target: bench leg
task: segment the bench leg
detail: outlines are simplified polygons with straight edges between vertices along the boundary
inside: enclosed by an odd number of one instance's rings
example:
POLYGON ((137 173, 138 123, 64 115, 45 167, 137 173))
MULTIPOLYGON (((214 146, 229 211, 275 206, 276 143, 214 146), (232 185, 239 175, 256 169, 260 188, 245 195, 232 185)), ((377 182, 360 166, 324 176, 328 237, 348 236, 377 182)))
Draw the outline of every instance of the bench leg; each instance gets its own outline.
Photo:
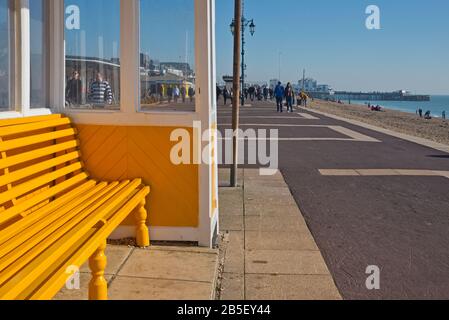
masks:
POLYGON ((146 201, 142 200, 137 209, 135 215, 137 225, 136 230, 136 235, 137 245, 140 247, 146 247, 150 246, 150 243, 149 230, 146 223, 147 217, 148 217, 147 212, 145 208, 146 201))
POLYGON ((92 276, 89 286, 89 300, 108 300, 108 285, 106 280, 104 276, 105 270, 107 263, 107 258, 105 254, 106 244, 105 240, 99 247, 89 260, 89 264, 92 276))

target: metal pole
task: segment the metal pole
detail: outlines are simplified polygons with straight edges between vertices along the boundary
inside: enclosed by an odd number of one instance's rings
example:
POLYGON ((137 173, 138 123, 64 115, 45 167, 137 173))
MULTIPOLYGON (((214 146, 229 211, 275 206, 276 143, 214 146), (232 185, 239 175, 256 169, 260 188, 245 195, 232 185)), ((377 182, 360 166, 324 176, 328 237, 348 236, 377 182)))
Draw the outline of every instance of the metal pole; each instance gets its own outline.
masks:
POLYGON ((245 103, 245 94, 244 96, 245 88, 245 31, 246 23, 245 19, 243 15, 243 8, 242 10, 242 23, 241 27, 242 47, 242 51, 241 56, 242 54, 241 73, 241 85, 242 95, 241 102, 241 106, 244 107, 245 103))
POLYGON ((238 144, 239 112, 240 80, 240 38, 239 38, 241 30, 242 14, 242 0, 235 0, 235 15, 234 19, 235 23, 234 42, 234 50, 233 73, 233 114, 232 125, 234 134, 233 135, 233 163, 231 169, 231 187, 237 187, 238 157, 238 144))

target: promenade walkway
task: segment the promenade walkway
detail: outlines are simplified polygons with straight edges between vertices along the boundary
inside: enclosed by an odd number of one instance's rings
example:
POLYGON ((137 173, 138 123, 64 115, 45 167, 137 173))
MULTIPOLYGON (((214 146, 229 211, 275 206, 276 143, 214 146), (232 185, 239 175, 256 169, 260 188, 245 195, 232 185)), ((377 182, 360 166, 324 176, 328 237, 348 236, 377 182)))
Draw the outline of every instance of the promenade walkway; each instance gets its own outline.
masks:
POLYGON ((220 226, 223 237, 221 243, 222 279, 217 298, 225 300, 339 300, 341 297, 319 250, 281 174, 262 177, 257 169, 242 169, 239 175, 239 188, 226 188, 230 170, 220 170, 220 202, 221 208, 220 226))
MULTIPOLYGON (((277 114, 274 103, 254 102, 253 107, 242 109, 241 115, 242 129, 279 129, 279 152, 280 170, 331 273, 343 299, 449 299, 449 154, 444 152, 444 148, 435 149, 419 144, 425 142, 379 132, 374 128, 332 118, 309 109, 299 109, 294 113, 277 114), (380 270, 380 290, 369 290, 366 286, 367 266, 377 266, 380 270)), ((285 218, 286 223, 276 219, 278 244, 284 244, 265 257, 251 259, 257 261, 277 260, 276 250, 294 250, 298 242, 298 231, 290 228, 289 218, 285 218)), ((259 200, 259 207, 252 206, 256 213, 271 205, 279 205, 284 191, 273 188, 268 199, 265 193, 259 200)), ((231 128, 231 107, 219 107, 219 125, 220 129, 231 128)), ((224 224, 233 227, 235 222, 224 216, 224 224)), ((256 268, 263 269, 268 265, 261 263, 256 268)), ((238 239, 238 231, 230 236, 238 239)), ((297 219, 303 218, 296 212, 297 219)), ((290 261, 296 261, 293 254, 290 261)), ((250 280, 245 287, 253 284, 250 280)))

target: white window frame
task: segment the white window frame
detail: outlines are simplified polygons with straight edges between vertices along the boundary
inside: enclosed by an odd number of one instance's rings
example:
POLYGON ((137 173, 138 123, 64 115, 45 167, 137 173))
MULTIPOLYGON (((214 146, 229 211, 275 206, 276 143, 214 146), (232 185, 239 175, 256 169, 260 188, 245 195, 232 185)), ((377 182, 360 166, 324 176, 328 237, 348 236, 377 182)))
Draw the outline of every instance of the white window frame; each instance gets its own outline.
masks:
POLYGON ((13 4, 14 34, 14 44, 12 51, 13 58, 12 71, 14 75, 13 80, 12 92, 13 98, 11 99, 13 103, 12 111, 0 112, 0 119, 15 118, 40 115, 46 115, 51 114, 50 108, 38 108, 32 109, 30 103, 31 88, 30 77, 31 73, 30 40, 30 17, 29 0, 14 0, 13 4))
POLYGON ((151 111, 140 111, 140 21, 136 17, 140 18, 140 0, 121 0, 121 58, 122 63, 120 74, 121 79, 120 110, 81 110, 65 108, 65 44, 64 40, 65 16, 63 0, 54 0, 48 1, 48 13, 49 33, 47 46, 50 64, 47 69, 49 75, 48 108, 32 109, 30 103, 30 19, 29 4, 31 0, 14 0, 15 37, 14 56, 16 60, 14 66, 14 85, 13 111, 0 112, 0 118, 10 118, 40 115, 46 115, 55 112, 69 114, 77 123, 113 125, 111 124, 132 125, 167 126, 182 126, 191 127, 193 122, 204 119, 205 115, 209 116, 209 107, 216 102, 211 99, 202 99, 202 97, 210 98, 214 93, 209 82, 209 77, 201 77, 205 64, 201 61, 209 61, 206 69, 210 68, 210 56, 205 56, 202 52, 212 54, 208 47, 212 44, 204 38, 205 31, 209 35, 210 3, 214 0, 195 0, 195 47, 196 103, 195 112, 151 111))
MULTIPOLYGON (((58 111, 70 115, 76 123, 106 125, 111 125, 115 124, 141 126, 165 126, 192 127, 194 121, 199 121, 203 113, 209 114, 209 103, 201 99, 201 96, 209 96, 208 80, 207 76, 202 83, 199 75, 203 66, 198 62, 206 60, 198 55, 198 51, 209 52, 206 47, 211 44, 200 35, 210 26, 204 21, 208 22, 210 12, 200 8, 205 5, 209 6, 210 0, 194 0, 195 8, 195 58, 196 88, 195 111, 174 111, 140 110, 140 0, 121 0, 120 25, 121 34, 120 57, 121 63, 120 74, 121 80, 120 97, 120 110, 84 110, 59 107, 58 111)), ((64 30, 64 11, 61 7, 57 12, 52 12, 52 17, 59 13, 63 16, 60 20, 62 30, 64 30)), ((64 103, 58 102, 59 106, 64 106, 64 103)), ((60 70, 66 67, 60 65, 60 70)), ((59 78, 63 78, 60 73, 59 78)))

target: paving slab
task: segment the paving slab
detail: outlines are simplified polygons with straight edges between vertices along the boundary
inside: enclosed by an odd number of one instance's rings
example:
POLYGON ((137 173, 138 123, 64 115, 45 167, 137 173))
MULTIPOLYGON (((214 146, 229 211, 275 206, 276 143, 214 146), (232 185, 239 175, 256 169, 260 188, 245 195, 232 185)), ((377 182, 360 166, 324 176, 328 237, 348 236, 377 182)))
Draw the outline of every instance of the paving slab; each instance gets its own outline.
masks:
POLYGON ((244 247, 244 232, 229 232, 228 237, 228 241, 229 241, 227 245, 226 252, 224 267, 224 273, 244 274, 244 257, 245 259, 244 252, 245 248, 244 247))
POLYGON ((250 187, 245 186, 245 190, 244 195, 246 199, 251 198, 256 200, 260 200, 268 198, 272 200, 276 200, 278 198, 291 198, 291 193, 289 189, 285 186, 281 187, 272 187, 263 185, 262 182, 259 182, 259 185, 250 187))
MULTIPOLYGON (((91 275, 87 273, 80 273, 80 285, 79 289, 69 289, 65 286, 52 300, 73 301, 88 300, 88 293, 89 283, 91 279, 91 275)), ((112 275, 105 275, 105 279, 109 282, 111 281, 112 275)))
POLYGON ((220 216, 220 230, 225 231, 243 231, 244 227, 244 219, 243 215, 241 216, 237 215, 222 215, 224 216, 220 216))
MULTIPOLYGON (((129 256, 133 250, 133 248, 126 246, 118 246, 108 245, 106 249, 105 254, 107 258, 107 268, 106 266, 105 274, 109 275, 113 275, 117 273, 123 264, 129 256)), ((80 269, 80 273, 91 273, 87 262, 80 269)))
MULTIPOLYGON (((111 300, 117 299, 132 300, 156 300, 165 299, 188 300, 194 299, 203 300, 208 300, 214 297, 218 263, 218 250, 195 247, 155 246, 145 249, 134 248, 123 246, 108 246, 106 250, 109 264, 105 272, 110 273, 105 276, 109 284, 109 296, 111 300)), ((86 265, 82 267, 80 275, 80 290, 74 290, 62 289, 54 299, 60 300, 88 300, 88 285, 91 277, 86 265)))
POLYGON ((195 252, 162 251, 154 250, 135 249, 132 253, 127 262, 119 272, 118 276, 158 279, 206 282, 210 282, 214 278, 217 265, 217 255, 203 254, 195 252))
POLYGON ((247 250, 246 253, 245 274, 278 274, 301 275, 330 275, 320 251, 306 251, 260 250, 247 250))
POLYGON ((249 300, 341 300, 341 296, 336 288, 331 275, 247 275, 245 283, 246 287, 246 299, 249 300))
POLYGON ((268 202, 258 203, 254 201, 248 201, 245 205, 245 216, 278 217, 282 218, 291 216, 296 217, 300 216, 300 211, 292 199, 289 203, 275 204, 268 202))
POLYGON ((244 300, 244 275, 242 274, 228 273, 224 273, 222 280, 222 290, 220 296, 220 300, 227 300, 240 301, 244 300))
POLYGON ((243 192, 242 188, 220 188, 219 191, 220 216, 243 216, 243 209, 244 211, 243 202, 243 192))
POLYGON ((265 231, 261 232, 247 231, 245 239, 245 246, 246 250, 318 250, 318 248, 313 238, 309 232, 293 232, 289 233, 269 232, 265 231))
POLYGON ((245 231, 253 231, 286 232, 308 232, 308 228, 306 224, 304 219, 299 213, 296 215, 286 216, 281 218, 274 216, 245 216, 245 231))
POLYGON ((175 280, 139 278, 118 276, 111 285, 109 291, 110 300, 212 300, 212 284, 207 282, 202 282, 175 280))

